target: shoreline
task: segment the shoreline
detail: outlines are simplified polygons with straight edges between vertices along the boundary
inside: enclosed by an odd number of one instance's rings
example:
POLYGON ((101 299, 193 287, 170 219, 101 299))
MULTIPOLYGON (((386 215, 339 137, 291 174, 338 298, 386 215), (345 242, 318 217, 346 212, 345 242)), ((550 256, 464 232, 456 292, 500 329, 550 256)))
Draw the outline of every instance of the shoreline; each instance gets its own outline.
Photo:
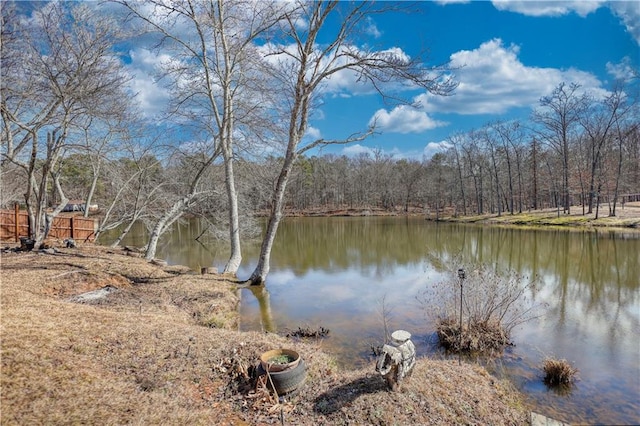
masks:
POLYGON ((419 357, 412 379, 403 384, 401 392, 389 392, 382 377, 374 371, 373 365, 363 369, 340 369, 318 340, 292 340, 276 334, 237 331, 239 301, 237 281, 219 274, 197 274, 185 267, 159 265, 126 255, 126 251, 83 243, 76 249, 65 248, 62 242, 51 242, 53 253, 2 250, 2 414, 21 423, 137 423, 192 424, 196 423, 257 424, 277 421, 283 414, 290 424, 382 423, 427 424, 528 424, 530 413, 524 398, 510 383, 497 379, 478 365, 419 357), (302 355, 308 368, 306 385, 299 394, 281 402, 253 387, 247 379, 259 353, 276 347, 292 348, 302 355), (101 298, 76 298, 81 294, 107 287, 111 289, 101 298))
POLYGON ((447 212, 437 216, 432 212, 425 212, 418 209, 414 209, 408 212, 390 211, 382 209, 353 208, 310 211, 287 211, 284 217, 421 217, 428 221, 450 223, 464 223, 482 225, 495 225, 537 230, 550 229, 578 230, 588 232, 640 233, 640 202, 626 203, 625 208, 617 208, 617 216, 609 216, 600 211, 597 220, 594 213, 588 214, 582 214, 582 206, 572 206, 571 214, 559 213, 557 209, 544 209, 527 211, 520 213, 514 213, 504 212, 500 215, 496 214, 470 215, 462 216, 447 212))

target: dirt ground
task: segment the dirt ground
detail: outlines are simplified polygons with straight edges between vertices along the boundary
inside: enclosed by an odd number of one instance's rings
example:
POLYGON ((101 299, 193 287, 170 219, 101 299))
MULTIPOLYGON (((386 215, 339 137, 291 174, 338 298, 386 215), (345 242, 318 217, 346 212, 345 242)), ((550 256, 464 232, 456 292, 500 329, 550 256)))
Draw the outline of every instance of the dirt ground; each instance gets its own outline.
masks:
POLYGON ((322 340, 299 341, 272 334, 237 331, 238 286, 234 280, 217 275, 198 275, 183 267, 153 265, 124 250, 86 245, 74 249, 64 248, 62 242, 53 242, 49 253, 16 251, 11 243, 1 254, 1 364, 0 383, 1 425, 52 424, 110 424, 327 425, 528 424, 528 412, 517 392, 476 365, 419 358, 412 377, 398 392, 390 392, 372 367, 353 371, 340 370, 334 360, 322 351, 322 340), (299 351, 307 366, 307 380, 296 396, 280 400, 250 378, 261 353, 281 346, 299 351), (106 297, 82 300, 74 297, 85 292, 105 288, 106 297))

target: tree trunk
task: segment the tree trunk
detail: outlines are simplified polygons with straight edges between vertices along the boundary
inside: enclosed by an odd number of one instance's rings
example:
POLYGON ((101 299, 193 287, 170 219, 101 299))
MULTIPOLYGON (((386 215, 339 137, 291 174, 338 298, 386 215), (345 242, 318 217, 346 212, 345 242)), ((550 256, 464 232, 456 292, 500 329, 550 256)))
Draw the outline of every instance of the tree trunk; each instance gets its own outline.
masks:
MULTIPOLYGON (((623 152, 623 137, 620 131, 618 131, 618 142, 619 140, 618 154, 617 171, 615 180, 614 193, 613 207, 610 216, 616 216, 616 208, 617 200, 619 195, 619 191, 620 179, 622 174, 623 152)), ((624 209, 624 200, 622 205, 624 209)))
POLYGON ((457 149, 455 149, 455 153, 458 172, 458 176, 460 185, 460 189, 463 206, 463 215, 466 216, 467 214, 466 203, 466 199, 464 189, 464 182, 463 178, 462 167, 457 149))
POLYGON ((145 259, 149 261, 155 257, 157 249, 157 244, 161 235, 166 231, 171 224, 181 216, 189 205, 195 194, 190 194, 182 198, 175 202, 169 210, 168 209, 157 222, 152 231, 150 236, 145 255, 145 259))
POLYGON ((285 161, 280 174, 278 178, 272 201, 271 213, 268 222, 265 236, 263 240, 257 265, 248 281, 253 285, 260 285, 265 283, 270 269, 270 255, 276 235, 278 227, 282 217, 282 212, 286 187, 292 165, 294 161, 294 155, 290 155, 285 161))
POLYGON ((497 216, 501 216, 502 211, 501 209, 500 190, 497 164, 495 158, 495 152, 494 154, 493 149, 492 147, 491 153, 493 165, 494 174, 495 182, 495 189, 496 191, 495 198, 497 206, 497 216))
POLYGON ((536 140, 537 139, 533 138, 532 145, 532 168, 533 192, 532 196, 533 200, 533 209, 536 210, 538 209, 538 184, 537 167, 538 169, 537 160, 537 145, 536 140))
POLYGON ((97 183, 99 176, 100 167, 98 166, 97 170, 94 170, 94 172, 90 189, 87 196, 85 200, 85 209, 83 215, 85 218, 89 216, 90 208, 91 203, 97 186, 97 183))
POLYGON ((565 138, 564 146, 563 161, 563 176, 564 208, 566 214, 570 214, 570 203, 569 180, 569 153, 568 142, 565 138))
MULTIPOLYGON (((116 239, 109 247, 114 248, 118 247, 124 238, 130 231, 134 224, 137 220, 138 216, 134 215, 134 216, 125 227, 123 230, 116 239)), ((98 238, 99 234, 96 235, 96 241, 98 238)))
POLYGON ((232 153, 225 147, 223 151, 225 166, 225 173, 226 177, 225 181, 227 194, 229 203, 229 225, 230 247, 231 252, 230 257, 223 271, 226 274, 236 275, 242 259, 240 237, 238 199, 235 182, 232 153))

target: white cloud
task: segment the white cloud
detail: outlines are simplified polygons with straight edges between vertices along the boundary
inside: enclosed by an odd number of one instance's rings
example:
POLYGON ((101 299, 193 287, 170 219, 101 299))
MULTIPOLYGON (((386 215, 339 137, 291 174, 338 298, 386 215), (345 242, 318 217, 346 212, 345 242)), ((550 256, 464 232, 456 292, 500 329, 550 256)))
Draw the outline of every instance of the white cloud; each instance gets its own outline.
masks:
POLYGON ((133 93, 136 94, 136 98, 145 117, 153 117, 161 113, 168 103, 170 96, 168 90, 157 82, 156 77, 160 71, 163 63, 171 60, 171 56, 164 54, 157 55, 146 49, 139 48, 130 51, 129 55, 131 59, 131 63, 127 65, 127 69, 132 78, 130 85, 133 93))
POLYGON ((377 39, 378 38, 382 36, 381 32, 377 27, 375 22, 371 17, 367 17, 366 21, 365 22, 365 33, 377 39))
POLYGON ((541 1, 523 0, 519 1, 511 0, 493 0, 492 3, 496 9, 503 11, 508 11, 536 17, 545 16, 561 16, 573 12, 582 17, 584 17, 601 7, 606 1, 572 0, 574 1, 541 1))
POLYGON ((439 142, 429 142, 425 147, 423 151, 424 158, 430 159, 435 154, 440 152, 444 152, 453 146, 452 144, 446 141, 439 142))
POLYGON ((536 106, 541 97, 551 93, 560 82, 576 83, 582 86, 583 90, 592 92, 596 95, 602 95, 606 93, 601 87, 600 81, 592 74, 572 68, 565 70, 550 68, 528 67, 518 60, 519 47, 515 45, 505 47, 500 39, 494 39, 482 44, 475 50, 457 52, 450 56, 452 67, 458 67, 456 78, 460 83, 453 95, 448 97, 439 97, 428 94, 423 94, 416 98, 428 113, 436 112, 466 114, 501 114, 512 108, 536 106))
POLYGON ((635 75, 634 69, 632 67, 631 60, 628 56, 623 58, 622 62, 615 64, 607 61, 606 68, 607 72, 617 80, 628 80, 634 77, 635 75))
POLYGON ((420 111, 414 108, 404 105, 399 105, 389 112, 383 109, 378 109, 369 122, 369 125, 376 125, 376 128, 384 132, 407 134, 408 133, 420 133, 424 131, 438 127, 445 126, 447 123, 435 120, 429 117, 424 111, 420 111))
POLYGON ((351 156, 356 156, 360 154, 364 154, 373 155, 375 151, 371 148, 358 144, 354 144, 345 147, 341 150, 344 155, 351 156))
POLYGON ((349 157, 356 157, 360 155, 366 155, 372 158, 378 156, 389 157, 396 160, 405 159, 411 159, 421 161, 426 151, 426 149, 422 151, 412 149, 408 150, 402 150, 398 147, 394 147, 390 150, 386 150, 378 147, 374 148, 370 148, 359 144, 344 146, 340 153, 349 157))
MULTIPOLYGON (((608 6, 616 16, 620 18, 628 31, 638 44, 640 44, 640 3, 636 0, 627 1, 581 0, 562 1, 512 0, 493 0, 492 3, 495 8, 502 11, 507 11, 535 17, 540 17, 545 16, 556 17, 574 13, 584 18, 591 13, 604 6, 608 6)), ((439 3, 457 2, 455 1, 441 0, 439 3)))
POLYGON ((622 21, 626 27, 627 30, 640 46, 640 3, 636 1, 611 1, 609 6, 612 10, 622 21))
POLYGON ((311 140, 316 140, 321 138, 321 131, 317 128, 312 126, 308 126, 304 137, 311 140))

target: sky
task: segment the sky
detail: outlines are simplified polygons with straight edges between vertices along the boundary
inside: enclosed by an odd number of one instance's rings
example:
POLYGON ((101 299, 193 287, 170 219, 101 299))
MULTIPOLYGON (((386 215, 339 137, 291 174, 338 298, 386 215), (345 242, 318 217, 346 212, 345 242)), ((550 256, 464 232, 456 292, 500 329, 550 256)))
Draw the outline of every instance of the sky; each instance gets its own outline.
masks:
POLYGON ((372 36, 392 46, 400 47, 409 54, 427 46, 434 64, 450 61, 454 67, 460 67, 455 73, 459 86, 452 96, 447 98, 416 94, 414 100, 420 101, 421 108, 389 107, 374 96, 328 99, 323 108, 323 118, 312 123, 324 137, 336 137, 354 124, 364 125, 377 115, 381 133, 362 143, 349 146, 333 147, 332 152, 349 155, 376 150, 399 157, 420 159, 424 154, 428 157, 447 146, 446 139, 455 133, 476 129, 491 121, 519 119, 526 121, 542 96, 548 95, 561 82, 576 83, 598 95, 606 94, 617 77, 624 77, 630 66, 640 70, 640 2, 599 2, 577 1, 555 2, 521 1, 474 1, 470 2, 421 2, 422 14, 374 17, 372 36))
MULTIPOLYGON (((452 96, 440 97, 417 91, 402 94, 420 106, 416 107, 385 104, 379 96, 362 90, 351 83, 348 75, 338 75, 326 86, 321 107, 311 117, 307 138, 341 139, 355 132, 365 130, 375 118, 378 134, 360 143, 325 147, 321 152, 310 152, 309 155, 330 153, 353 156, 363 152, 380 152, 399 158, 428 158, 447 147, 447 138, 454 134, 478 128, 492 121, 520 119, 526 122, 542 96, 549 95, 559 83, 576 83, 597 96, 604 96, 617 78, 627 77, 631 69, 640 70, 640 1, 443 1, 418 1, 416 13, 393 13, 376 15, 367 21, 367 31, 361 42, 384 49, 398 48, 410 56, 428 49, 430 66, 449 62, 455 69, 454 76, 459 85, 452 96)), ((143 45, 130 45, 127 64, 141 105, 148 115, 154 115, 166 101, 166 92, 156 86, 151 76, 160 62, 167 59, 162 53, 151 52, 143 45)))

